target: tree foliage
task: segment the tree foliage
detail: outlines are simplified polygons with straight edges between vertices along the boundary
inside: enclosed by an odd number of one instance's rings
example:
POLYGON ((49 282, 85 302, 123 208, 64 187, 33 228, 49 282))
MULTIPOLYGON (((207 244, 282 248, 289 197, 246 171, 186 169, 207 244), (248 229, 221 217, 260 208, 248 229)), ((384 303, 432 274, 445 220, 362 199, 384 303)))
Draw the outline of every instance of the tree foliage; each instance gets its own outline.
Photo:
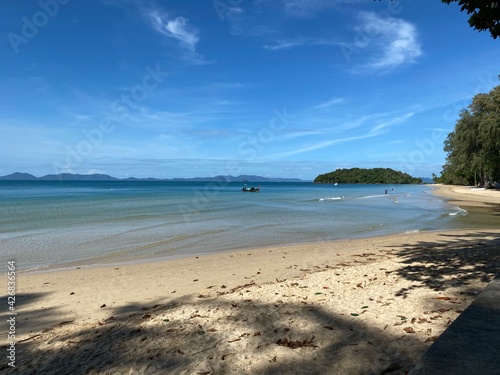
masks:
POLYGON ((415 178, 405 173, 387 168, 377 168, 369 169, 354 168, 350 169, 338 169, 334 171, 317 176, 314 181, 316 183, 351 183, 374 184, 417 184, 423 181, 419 178, 415 178))
POLYGON ((494 0, 442 0, 443 3, 449 4, 453 2, 458 2, 458 4, 461 8, 461 11, 465 11, 471 15, 468 21, 470 26, 475 28, 476 30, 481 31, 489 30, 493 38, 495 39, 500 36, 500 1, 494 0))
POLYGON ((469 106, 461 111, 453 132, 448 135, 444 145, 444 150, 447 154, 447 161, 443 168, 442 175, 437 181, 452 184, 490 186, 493 181, 500 181, 500 85, 494 88, 487 94, 482 93, 475 96, 469 106))

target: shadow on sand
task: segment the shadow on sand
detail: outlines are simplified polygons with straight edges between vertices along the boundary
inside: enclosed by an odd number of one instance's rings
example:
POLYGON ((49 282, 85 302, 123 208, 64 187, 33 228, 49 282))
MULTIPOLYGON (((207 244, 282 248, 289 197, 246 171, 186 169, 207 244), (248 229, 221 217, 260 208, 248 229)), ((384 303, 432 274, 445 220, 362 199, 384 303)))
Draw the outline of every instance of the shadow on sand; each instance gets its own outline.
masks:
MULTIPOLYGON (((67 327, 56 327, 33 339, 17 343, 17 369, 12 369, 3 364, 0 369, 6 373, 33 374, 242 374, 403 374, 414 365, 427 346, 410 335, 401 343, 395 344, 395 337, 350 316, 336 315, 313 303, 265 303, 251 299, 234 302, 227 298, 198 296, 187 296, 182 298, 152 302, 147 306, 130 304, 98 324, 67 327), (183 319, 172 318, 174 310, 185 315, 183 319)), ((474 280, 489 281, 500 266, 500 241, 495 233, 478 233, 466 235, 443 235, 435 242, 420 241, 391 247, 391 252, 400 258, 401 266, 393 272, 415 283, 412 288, 398 290, 397 296, 407 296, 415 287, 441 291, 451 287, 466 287, 474 280)), ((25 304, 41 295, 24 295, 21 299, 25 304)), ((233 293, 245 293, 243 289, 233 293)))
MULTIPOLYGON (((249 300, 236 304, 226 301, 189 297, 173 300, 166 304, 147 307, 135 306, 140 313, 115 318, 111 317, 95 326, 86 326, 79 330, 57 327, 43 337, 17 344, 18 368, 6 373, 33 374, 227 374, 243 373, 262 374, 323 374, 327 373, 358 374, 401 374, 416 358, 414 352, 421 353, 426 346, 410 336, 404 348, 393 344, 394 338, 380 330, 358 322, 353 318, 332 315, 320 307, 293 303, 269 304, 249 300), (188 318, 177 321, 166 318, 179 306, 184 306, 190 313, 188 318), (370 354, 375 349, 376 356, 370 354), (250 309, 252 318, 247 314, 250 309), (215 319, 218 325, 212 324, 215 319)), ((1 370, 9 369, 4 365, 1 370)), ((132 306, 126 306, 128 312, 132 306)))
MULTIPOLYGON (((398 275, 415 282, 412 288, 427 288, 437 291, 443 291, 451 287, 461 287, 465 289, 473 280, 480 280, 488 283, 500 269, 500 239, 496 232, 473 232, 462 235, 458 234, 440 234, 440 242, 432 242, 420 241, 416 243, 405 244, 395 253, 401 260, 403 266, 396 271, 398 275)), ((396 295, 407 295, 410 289, 401 289, 396 295)))

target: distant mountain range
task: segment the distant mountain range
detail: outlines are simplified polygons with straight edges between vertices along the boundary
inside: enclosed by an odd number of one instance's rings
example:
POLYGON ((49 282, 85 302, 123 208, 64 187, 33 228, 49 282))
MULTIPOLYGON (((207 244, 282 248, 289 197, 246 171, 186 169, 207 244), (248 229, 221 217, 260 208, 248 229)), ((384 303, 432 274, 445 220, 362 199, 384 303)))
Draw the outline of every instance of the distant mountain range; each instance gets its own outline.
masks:
POLYGON ((293 178, 271 178, 254 175, 241 175, 237 176, 221 175, 210 177, 180 178, 165 179, 147 178, 137 178, 131 177, 123 179, 116 178, 105 174, 88 174, 88 175, 64 173, 60 174, 51 174, 41 177, 37 177, 27 173, 16 172, 5 176, 0 176, 0 180, 31 181, 202 181, 217 181, 248 182, 308 182, 304 180, 293 178))

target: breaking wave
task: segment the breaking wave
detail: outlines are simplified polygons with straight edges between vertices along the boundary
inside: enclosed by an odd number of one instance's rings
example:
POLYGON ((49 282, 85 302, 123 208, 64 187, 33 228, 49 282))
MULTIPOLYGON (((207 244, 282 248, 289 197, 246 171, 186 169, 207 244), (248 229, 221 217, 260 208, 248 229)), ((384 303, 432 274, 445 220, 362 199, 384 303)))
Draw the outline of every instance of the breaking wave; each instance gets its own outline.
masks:
POLYGON ((319 201, 333 201, 340 200, 344 199, 344 196, 342 196, 338 197, 324 198, 320 198, 319 201))

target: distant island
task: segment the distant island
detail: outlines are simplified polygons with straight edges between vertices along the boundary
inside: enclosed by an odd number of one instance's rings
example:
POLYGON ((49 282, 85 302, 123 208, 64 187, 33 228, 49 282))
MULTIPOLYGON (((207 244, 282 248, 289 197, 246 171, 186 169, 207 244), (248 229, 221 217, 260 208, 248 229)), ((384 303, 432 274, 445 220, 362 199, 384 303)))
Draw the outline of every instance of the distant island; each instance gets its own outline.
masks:
POLYGON ((305 182, 307 181, 295 178, 272 178, 254 175, 241 175, 237 176, 225 175, 220 175, 212 177, 178 178, 167 179, 147 178, 140 178, 130 177, 122 179, 117 178, 104 174, 72 174, 68 173, 56 174, 51 174, 39 177, 26 173, 17 172, 4 176, 0 176, 0 180, 8 181, 196 181, 235 182, 305 182))
POLYGON ((422 183, 422 179, 413 177, 408 174, 388 168, 374 168, 370 169, 354 168, 349 169, 340 169, 327 173, 318 175, 314 180, 315 183, 339 183, 362 184, 418 184, 422 183))

